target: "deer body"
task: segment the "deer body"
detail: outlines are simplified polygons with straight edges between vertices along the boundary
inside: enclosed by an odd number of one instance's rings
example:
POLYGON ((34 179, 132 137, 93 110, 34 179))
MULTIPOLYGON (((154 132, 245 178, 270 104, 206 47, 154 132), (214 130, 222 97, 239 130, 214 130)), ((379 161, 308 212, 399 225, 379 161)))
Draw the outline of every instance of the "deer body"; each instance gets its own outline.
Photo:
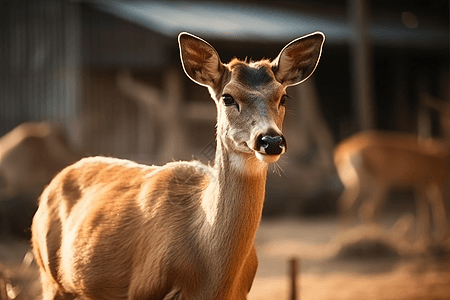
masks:
POLYGON ((431 207, 438 235, 442 238, 446 236, 448 231, 446 202, 447 198, 448 162, 449 148, 447 143, 437 140, 419 141, 418 135, 378 131, 373 130, 358 133, 343 141, 335 148, 334 158, 338 174, 344 186, 344 190, 339 200, 343 216, 348 219, 357 211, 357 200, 362 201, 363 197, 367 198, 361 207, 359 213, 364 221, 374 221, 379 215, 387 198, 387 194, 391 188, 413 188, 416 195, 418 221, 423 234, 430 235, 429 207, 431 207))
POLYGON ((216 51, 206 42, 185 32, 179 36, 181 56, 186 74, 197 83, 207 86, 217 106, 218 116, 216 157, 214 167, 206 166, 198 162, 172 162, 161 167, 141 165, 123 160, 99 157, 83 159, 59 173, 42 195, 39 209, 34 218, 32 242, 41 274, 44 299, 71 299, 78 296, 87 299, 246 299, 257 269, 257 258, 253 242, 260 221, 264 199, 268 163, 276 161, 286 148, 286 143, 281 133, 281 127, 284 115, 284 105, 280 105, 286 87, 303 81, 313 72, 321 53, 323 35, 318 33, 294 41, 285 48, 275 62, 266 61, 251 63, 236 61, 226 65, 221 63, 216 51))

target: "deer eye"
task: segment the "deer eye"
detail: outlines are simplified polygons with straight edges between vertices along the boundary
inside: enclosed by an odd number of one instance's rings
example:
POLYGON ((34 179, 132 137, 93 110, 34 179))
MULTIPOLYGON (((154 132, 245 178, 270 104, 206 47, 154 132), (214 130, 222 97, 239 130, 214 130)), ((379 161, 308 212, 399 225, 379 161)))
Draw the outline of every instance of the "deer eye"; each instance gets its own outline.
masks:
POLYGON ((237 104, 233 97, 232 96, 228 94, 224 94, 222 97, 222 99, 224 103, 225 107, 226 106, 236 105, 237 104))
POLYGON ((289 96, 285 94, 281 97, 280 101, 279 106, 284 106, 286 105, 286 101, 289 97, 289 96))

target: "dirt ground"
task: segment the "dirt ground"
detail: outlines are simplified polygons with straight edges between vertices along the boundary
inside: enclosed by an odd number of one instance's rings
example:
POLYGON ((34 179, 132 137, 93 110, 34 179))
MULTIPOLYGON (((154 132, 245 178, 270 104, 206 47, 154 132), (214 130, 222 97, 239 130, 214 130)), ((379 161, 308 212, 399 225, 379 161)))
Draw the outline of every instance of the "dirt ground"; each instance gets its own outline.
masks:
MULTIPOLYGON (((429 247, 425 247, 415 239, 411 230, 412 218, 406 218, 400 222, 385 222, 382 226, 342 228, 335 219, 310 220, 289 218, 272 220, 263 220, 257 235, 256 242, 259 259, 259 268, 248 300, 290 299, 290 283, 288 273, 288 260, 294 257, 298 259, 299 269, 297 280, 298 300, 321 299, 354 299, 413 300, 424 299, 437 300, 450 299, 450 259, 448 243, 429 247)), ((36 266, 31 260, 31 256, 26 254, 29 248, 27 242, 3 237, 0 241, 0 298, 22 300, 39 299, 40 290, 36 266)))
POLYGON ((332 219, 324 220, 303 221, 296 219, 288 219, 262 222, 256 241, 260 264, 254 284, 248 298, 254 300, 290 299, 290 280, 288 274, 288 260, 295 256, 300 262, 300 270, 297 280, 297 295, 299 300, 319 299, 323 300, 334 299, 380 299, 387 300, 450 299, 450 260, 448 244, 431 246, 425 249, 421 243, 414 239, 414 232, 410 231, 414 220, 410 218, 405 218, 394 225, 392 220, 386 220, 382 226, 362 226, 349 229, 340 227, 337 221, 332 219))

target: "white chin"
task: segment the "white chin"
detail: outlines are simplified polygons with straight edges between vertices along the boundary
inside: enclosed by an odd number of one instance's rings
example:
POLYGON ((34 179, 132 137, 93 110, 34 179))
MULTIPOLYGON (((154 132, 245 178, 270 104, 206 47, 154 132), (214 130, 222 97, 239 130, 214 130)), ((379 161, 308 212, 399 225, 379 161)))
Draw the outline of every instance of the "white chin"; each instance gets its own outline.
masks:
POLYGON ((261 161, 267 163, 272 163, 277 161, 280 157, 280 155, 271 155, 263 154, 259 152, 255 152, 256 157, 261 161))

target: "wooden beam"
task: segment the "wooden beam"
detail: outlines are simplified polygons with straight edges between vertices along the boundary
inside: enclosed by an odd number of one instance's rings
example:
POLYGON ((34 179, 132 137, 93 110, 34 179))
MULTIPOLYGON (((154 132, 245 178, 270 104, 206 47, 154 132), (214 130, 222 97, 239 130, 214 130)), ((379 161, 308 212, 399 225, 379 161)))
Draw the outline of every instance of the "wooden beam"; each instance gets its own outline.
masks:
POLYGON ((366 130, 375 127, 375 117, 376 113, 373 101, 373 88, 372 65, 371 46, 367 34, 367 23, 369 17, 367 13, 367 0, 349 0, 350 10, 350 18, 352 26, 351 52, 353 93, 354 104, 360 129, 366 130))

